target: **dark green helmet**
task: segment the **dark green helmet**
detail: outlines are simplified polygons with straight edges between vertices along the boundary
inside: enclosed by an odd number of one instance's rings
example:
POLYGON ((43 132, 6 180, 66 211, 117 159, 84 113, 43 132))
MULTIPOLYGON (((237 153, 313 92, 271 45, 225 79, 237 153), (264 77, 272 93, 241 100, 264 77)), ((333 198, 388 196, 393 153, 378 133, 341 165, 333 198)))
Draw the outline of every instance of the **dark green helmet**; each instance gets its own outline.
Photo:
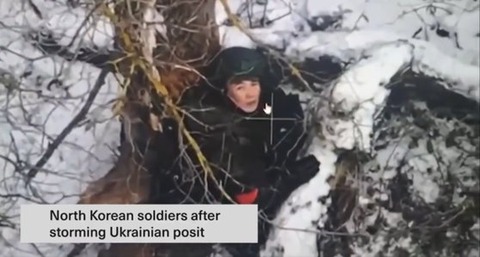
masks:
POLYGON ((254 77, 261 79, 268 70, 267 65, 268 67, 266 56, 259 51, 254 49, 242 47, 231 47, 223 50, 215 57, 209 66, 209 72, 207 72, 206 76, 211 85, 217 88, 225 88, 227 81, 233 77, 239 76, 246 77, 254 77))

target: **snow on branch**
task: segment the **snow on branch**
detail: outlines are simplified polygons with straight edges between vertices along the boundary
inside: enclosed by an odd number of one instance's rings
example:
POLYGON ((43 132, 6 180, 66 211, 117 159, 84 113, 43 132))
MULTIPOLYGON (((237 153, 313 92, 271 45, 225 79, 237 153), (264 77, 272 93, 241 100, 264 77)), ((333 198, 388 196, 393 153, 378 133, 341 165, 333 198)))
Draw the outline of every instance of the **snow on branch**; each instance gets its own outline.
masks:
POLYGON ((115 61, 121 59, 125 54, 119 51, 107 50, 109 51, 100 51, 93 48, 82 47, 74 52, 68 47, 59 44, 52 33, 48 31, 33 31, 29 33, 29 41, 31 41, 33 46, 42 52, 47 55, 51 55, 60 57, 68 61, 78 61, 87 63, 102 69, 107 69, 110 71, 114 71, 115 67, 114 66, 115 61))
POLYGON ((355 61, 324 96, 332 102, 320 109, 319 115, 322 119, 323 134, 329 142, 337 148, 352 149, 356 146, 366 152, 370 152, 370 136, 372 132, 376 114, 380 113, 384 101, 389 95, 388 85, 394 76, 409 69, 414 72, 434 79, 448 90, 479 102, 479 86, 480 82, 478 67, 466 64, 444 54, 433 45, 427 42, 414 39, 403 39, 398 35, 377 30, 369 31, 339 32, 317 32, 291 43, 286 52, 289 57, 302 60, 307 57, 311 58, 316 56, 329 55, 348 61, 355 61))
MULTIPOLYGON (((412 71, 433 77, 444 82, 445 87, 450 90, 463 95, 478 102, 479 98, 478 86, 480 83, 480 79, 477 66, 466 64, 441 52, 436 46, 428 42, 415 39, 409 39, 397 34, 376 29, 378 30, 358 30, 350 32, 315 32, 305 37, 294 40, 288 47, 286 51, 287 55, 293 58, 297 58, 301 60, 307 57, 311 57, 326 55, 334 56, 343 60, 347 61, 352 59, 358 61, 363 58, 363 53, 390 43, 397 43, 413 46, 413 51, 405 52, 405 58, 409 58, 410 67, 412 71)), ((393 52, 388 52, 384 58, 397 54, 393 52)))
MULTIPOLYGON (((383 118, 383 109, 390 95, 392 86, 397 78, 410 71, 422 77, 432 78, 438 87, 442 86, 449 91, 466 97, 478 103, 480 101, 478 87, 480 80, 477 66, 465 63, 438 49, 434 42, 421 41, 399 33, 393 29, 387 29, 379 27, 352 30, 340 29, 336 31, 305 33, 300 28, 305 24, 293 15, 266 27, 245 30, 237 26, 222 26, 220 30, 226 33, 221 43, 225 46, 242 45, 252 47, 260 45, 273 46, 276 50, 283 51, 288 59, 301 62, 307 59, 316 59, 323 56, 329 56, 350 64, 342 76, 321 93, 320 97, 309 95, 310 99, 314 98, 315 114, 319 127, 319 133, 312 143, 309 152, 315 155, 321 162, 320 173, 306 185, 294 192, 273 223, 276 228, 273 232, 262 256, 317 256, 318 252, 315 245, 315 240, 322 232, 315 228, 317 223, 321 228, 328 203, 321 200, 327 198, 330 187, 327 179, 336 173, 336 153, 339 149, 348 150, 359 150, 365 153, 371 153, 376 141, 372 138, 376 123, 383 118), (280 24, 289 23, 288 28, 279 29, 280 24)), ((245 23, 250 21, 249 17, 242 17, 245 23)), ((306 5, 300 4, 299 8, 307 10, 306 5)), ((415 85, 421 87, 421 82, 415 85)))
POLYGON ((85 119, 93 103, 101 88, 105 84, 105 79, 108 73, 108 70, 102 70, 99 75, 92 90, 89 94, 83 106, 75 116, 70 122, 62 131, 59 136, 54 139, 50 144, 49 142, 47 149, 43 155, 29 171, 28 170, 26 184, 28 185, 32 178, 34 178, 42 167, 47 163, 52 156, 55 151, 73 129, 78 126, 81 121, 85 119))
POLYGON ((432 46, 425 41, 415 40, 411 40, 415 48, 412 57, 412 71, 432 77, 436 79, 449 90, 464 96, 480 103, 480 74, 478 66, 470 65, 461 62, 456 59, 444 54, 437 48, 432 46))
POLYGON ((329 89, 322 92, 323 96, 315 101, 319 108, 316 114, 322 128, 323 139, 314 138, 308 151, 316 156, 321 162, 319 174, 308 183, 294 192, 287 204, 283 207, 274 223, 276 229, 266 246, 266 254, 277 254, 281 252, 286 256, 317 256, 318 250, 315 243, 319 234, 326 233, 317 229, 317 223, 322 228, 327 208, 326 199, 331 188, 328 181, 331 176, 335 176, 337 165, 337 156, 334 152, 337 148, 352 149, 357 146, 368 153, 371 144, 370 136, 373 130, 374 117, 379 112, 379 108, 386 100, 390 91, 385 87, 391 79, 400 71, 408 66, 410 62, 409 56, 412 50, 410 44, 392 43, 363 53, 364 58, 349 69, 329 89), (331 99, 326 102, 322 99, 331 99))
POLYGON ((334 109, 336 113, 341 113, 343 117, 352 117, 352 119, 345 119, 332 117, 330 113, 321 113, 329 118, 324 119, 324 126, 330 128, 324 130, 324 135, 336 148, 353 149, 357 144, 361 150, 368 152, 371 145, 370 138, 373 128, 375 114, 379 112, 389 94, 389 90, 385 87, 395 75, 407 67, 411 61, 409 57, 412 51, 412 47, 408 44, 392 43, 365 53, 367 57, 354 65, 342 75, 332 88, 330 94, 330 103, 329 110, 334 109))

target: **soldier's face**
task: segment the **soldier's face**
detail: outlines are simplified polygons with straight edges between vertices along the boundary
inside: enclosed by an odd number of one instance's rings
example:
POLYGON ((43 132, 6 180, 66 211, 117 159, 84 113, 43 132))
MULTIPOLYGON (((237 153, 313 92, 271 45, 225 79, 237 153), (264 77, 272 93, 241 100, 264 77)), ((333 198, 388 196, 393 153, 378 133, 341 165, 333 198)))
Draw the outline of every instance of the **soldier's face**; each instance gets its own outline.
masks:
POLYGON ((236 106, 245 112, 248 113, 254 112, 257 108, 259 104, 260 100, 260 96, 261 90, 259 82, 257 79, 244 79, 242 80, 233 80, 228 83, 227 88, 227 94, 228 96, 236 106))

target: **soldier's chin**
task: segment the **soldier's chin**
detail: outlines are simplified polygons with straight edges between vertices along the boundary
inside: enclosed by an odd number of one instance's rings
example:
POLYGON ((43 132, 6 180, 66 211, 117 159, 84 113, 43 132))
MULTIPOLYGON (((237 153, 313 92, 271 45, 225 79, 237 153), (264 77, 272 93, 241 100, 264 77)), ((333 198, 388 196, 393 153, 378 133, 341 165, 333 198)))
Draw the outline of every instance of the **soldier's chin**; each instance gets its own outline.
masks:
POLYGON ((257 110, 258 104, 259 103, 254 103, 256 104, 246 105, 240 106, 240 109, 247 113, 251 113, 257 110))

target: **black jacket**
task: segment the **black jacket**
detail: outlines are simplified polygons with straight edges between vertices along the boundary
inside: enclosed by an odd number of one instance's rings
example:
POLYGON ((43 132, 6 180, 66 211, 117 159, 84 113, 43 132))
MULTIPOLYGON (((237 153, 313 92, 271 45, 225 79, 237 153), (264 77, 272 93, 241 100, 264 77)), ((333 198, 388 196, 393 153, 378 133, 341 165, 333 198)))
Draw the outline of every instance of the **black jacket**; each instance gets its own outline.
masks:
MULTIPOLYGON (((179 135, 178 124, 171 119, 163 119, 163 132, 157 134, 150 144, 138 139, 137 145, 149 146, 144 156, 150 156, 149 169, 153 175, 152 184, 151 203, 166 204, 185 204, 222 202, 227 203, 240 193, 247 192, 253 188, 259 189, 255 202, 268 219, 273 219, 279 207, 296 188, 311 179, 317 173, 319 164, 314 157, 297 160, 298 152, 305 140, 304 117, 298 96, 286 94, 281 88, 262 93, 262 105, 256 113, 247 115, 236 108, 222 93, 203 86, 189 88, 183 96, 179 104, 183 119, 183 124, 199 146, 214 172, 216 181, 209 177, 205 186, 205 177, 199 164, 197 153, 183 135, 179 135), (266 104, 271 107, 271 113, 267 114, 263 110, 266 104), (231 197, 225 197, 224 191, 231 197), (219 183, 224 192, 219 189, 219 183), (305 162, 309 165, 300 165, 305 162)), ((264 219, 259 221, 259 244, 265 243, 270 226, 264 219)), ((249 256, 249 251, 258 252, 258 243, 250 246, 238 245, 238 256, 249 256)))
MULTIPOLYGON (((230 197, 253 190, 258 189, 258 195, 253 203, 257 203, 259 209, 267 219, 273 219, 282 204, 294 190, 312 178, 319 171, 319 162, 312 156, 298 160, 298 154, 306 139, 303 110, 297 95, 287 94, 280 88, 262 93, 262 103, 257 111, 252 114, 246 114, 234 106, 222 92, 206 86, 192 87, 184 94, 180 105, 184 116, 183 122, 200 146, 206 157, 215 169, 216 176, 222 183, 222 187, 230 197), (270 113, 264 113, 265 105, 272 107, 270 113), (225 174, 220 170, 226 170, 225 174)), ((259 243, 263 244, 267 238, 270 225, 266 220, 259 220, 259 243)), ((249 256, 249 251, 258 252, 258 243, 251 246, 240 245, 238 256, 249 256)), ((231 199, 225 199, 223 194, 211 186, 209 191, 222 202, 229 204, 231 199)), ((190 152, 189 156, 194 156, 194 152, 190 152)))
POLYGON ((281 89, 263 92, 262 97, 263 103, 256 113, 247 115, 236 108, 222 93, 203 86, 190 88, 183 96, 179 104, 182 113, 184 125, 199 146, 214 171, 218 181, 209 181, 208 192, 204 191, 205 185, 198 185, 198 173, 201 169, 196 152, 183 135, 179 135, 178 126, 171 118, 163 120, 164 132, 156 134, 155 139, 136 140, 137 147, 144 150, 148 143, 148 151, 142 151, 145 156, 151 156, 148 167, 153 175, 152 185, 154 202, 163 203, 228 201, 216 188, 220 182, 229 195, 237 194, 254 188, 272 188, 278 191, 279 183, 290 186, 284 189, 284 198, 299 185, 309 180, 312 174, 302 174, 296 177, 287 175, 296 175, 295 169, 298 152, 303 145, 305 137, 303 122, 303 112, 297 95, 288 95, 281 89), (271 113, 267 114, 262 110, 265 105, 271 106, 271 113), (184 199, 179 199, 176 195, 180 192, 185 192, 184 199))
POLYGON ((227 187, 231 193, 237 193, 251 187, 267 187, 277 180, 280 170, 287 172, 288 168, 295 163, 298 153, 305 140, 305 131, 303 123, 304 115, 297 95, 288 95, 280 88, 262 93, 262 104, 254 114, 247 114, 238 109, 219 91, 213 90, 206 86, 191 87, 183 96, 180 104, 184 117, 185 125, 199 144, 209 160, 224 169, 230 168, 227 173, 234 177, 238 183, 230 183, 231 187, 227 187), (265 105, 271 107, 271 114, 263 112, 265 105), (217 155, 223 152, 224 160, 217 155), (234 158, 226 156, 231 153, 234 158))

